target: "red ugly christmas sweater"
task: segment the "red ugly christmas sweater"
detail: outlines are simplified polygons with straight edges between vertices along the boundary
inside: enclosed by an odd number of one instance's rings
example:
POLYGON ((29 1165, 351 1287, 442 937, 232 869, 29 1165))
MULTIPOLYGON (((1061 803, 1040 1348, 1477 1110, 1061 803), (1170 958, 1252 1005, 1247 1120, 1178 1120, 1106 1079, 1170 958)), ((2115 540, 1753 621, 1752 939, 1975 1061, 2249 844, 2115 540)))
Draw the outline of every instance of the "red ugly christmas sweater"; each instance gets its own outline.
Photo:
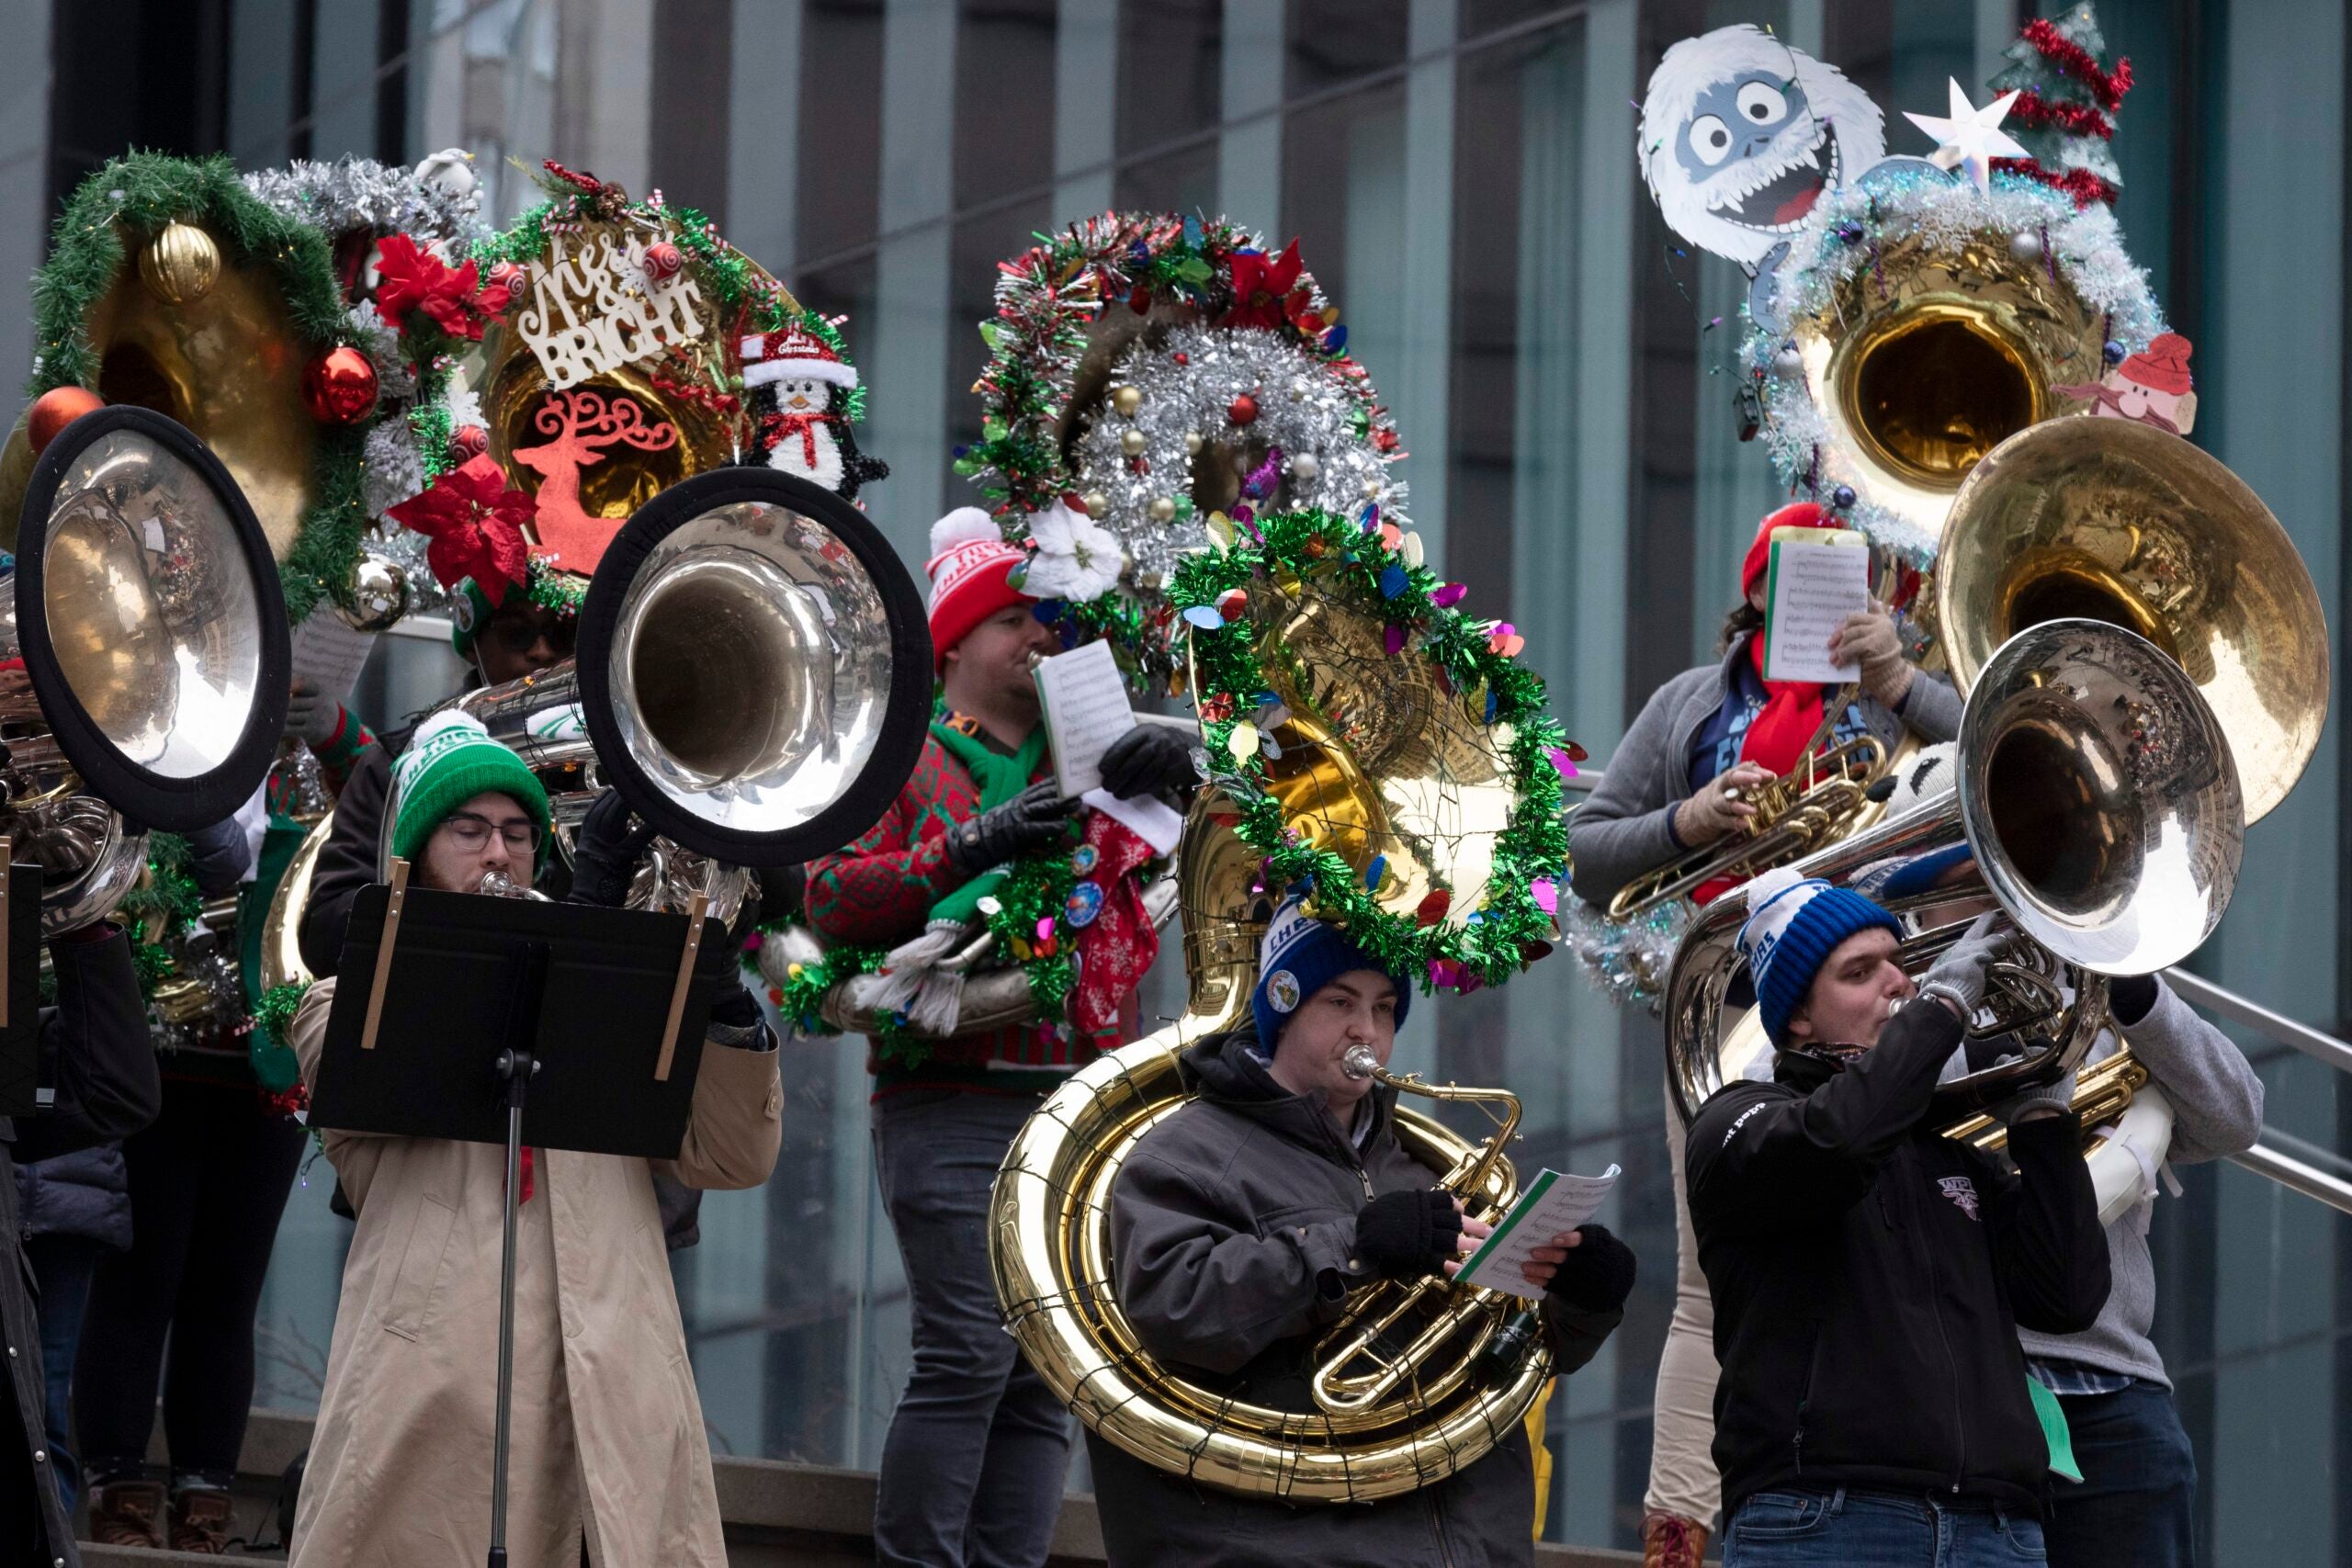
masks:
MULTIPOLYGON (((969 770, 933 737, 927 737, 918 763, 892 806, 869 831, 843 849, 809 863, 805 914, 812 930, 827 942, 892 947, 920 935, 933 904, 966 880, 946 854, 946 834, 953 826, 978 814, 981 790, 969 770)), ((1027 1094, 1049 1090, 1100 1054, 1135 1037, 1136 1011, 1130 997, 1118 1029, 1072 1042, 1034 1021, 938 1041, 925 1061, 915 1068, 885 1062, 870 1043, 867 1067, 876 1078, 875 1096, 907 1089, 939 1088, 1027 1094)), ((939 722, 978 737, 978 726, 967 717, 943 711, 939 722)), ((1031 783, 1053 777, 1050 754, 1041 759, 1031 783)))

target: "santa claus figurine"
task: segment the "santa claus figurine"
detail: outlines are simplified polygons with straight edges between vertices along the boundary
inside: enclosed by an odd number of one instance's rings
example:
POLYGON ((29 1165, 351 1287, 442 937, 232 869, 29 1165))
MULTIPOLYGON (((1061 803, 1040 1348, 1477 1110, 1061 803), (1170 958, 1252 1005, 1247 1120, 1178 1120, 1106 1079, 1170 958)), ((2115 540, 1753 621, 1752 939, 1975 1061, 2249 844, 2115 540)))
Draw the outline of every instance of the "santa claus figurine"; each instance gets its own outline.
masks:
POLYGON ((2167 332, 2154 337, 2144 351, 2125 357, 2098 383, 2056 387, 2058 394, 2089 400, 2095 404, 2090 412, 2097 416, 2129 419, 2150 423, 2177 434, 2187 435, 2192 426, 2197 401, 2188 364, 2192 347, 2187 338, 2167 332))
POLYGON ((858 385, 857 371, 820 339, 796 324, 773 333, 742 338, 743 380, 754 418, 757 443, 768 467, 806 479, 854 501, 861 484, 888 477, 888 465, 859 453, 843 406, 848 392, 858 385))

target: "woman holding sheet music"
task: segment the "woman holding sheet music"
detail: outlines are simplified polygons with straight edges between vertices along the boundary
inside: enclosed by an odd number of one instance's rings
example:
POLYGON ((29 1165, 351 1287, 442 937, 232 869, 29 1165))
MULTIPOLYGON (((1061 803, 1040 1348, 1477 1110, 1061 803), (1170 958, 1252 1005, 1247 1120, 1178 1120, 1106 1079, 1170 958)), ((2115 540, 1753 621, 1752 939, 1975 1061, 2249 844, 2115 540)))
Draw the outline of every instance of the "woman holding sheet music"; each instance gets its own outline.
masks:
MULTIPOLYGON (((1603 780, 1569 821, 1575 895, 1602 908, 1634 878, 1738 830, 1756 809, 1747 799, 1758 787, 1796 767, 1808 749, 1870 734, 1892 750, 1906 729, 1929 742, 1956 735, 1962 704, 1949 684, 1909 663, 1890 616, 1877 608, 1849 616, 1831 638, 1832 660, 1858 667, 1852 700, 1838 714, 1826 711, 1841 688, 1765 680, 1766 569, 1778 528, 1843 528, 1842 520, 1809 502, 1777 510, 1761 520, 1743 563, 1743 600, 1724 620, 1719 660, 1679 674, 1651 696, 1608 764, 1603 780)), ((1708 1336, 1707 1289, 1697 1265, 1684 1196, 1681 1128, 1669 1113, 1666 1131, 1672 1162, 1679 1235, 1677 1303, 1657 1380, 1653 1461, 1644 1528, 1645 1561, 1655 1568, 1696 1568, 1717 1506, 1719 1483, 1708 1453, 1716 1368, 1708 1336)), ((1694 901, 1703 903, 1732 885, 1728 880, 1695 889, 1694 901)))

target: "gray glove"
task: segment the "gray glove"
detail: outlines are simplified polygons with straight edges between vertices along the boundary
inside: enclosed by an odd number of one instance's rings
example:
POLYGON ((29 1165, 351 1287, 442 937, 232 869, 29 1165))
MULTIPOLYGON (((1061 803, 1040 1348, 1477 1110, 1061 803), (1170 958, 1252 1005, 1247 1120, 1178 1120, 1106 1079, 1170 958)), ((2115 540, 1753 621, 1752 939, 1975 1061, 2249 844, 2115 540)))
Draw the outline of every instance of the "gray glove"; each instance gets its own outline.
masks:
POLYGON ((1977 918, 1963 935, 1941 954, 1921 981, 1918 990, 1922 996, 1941 995, 1955 1003, 1963 1016, 1973 1011, 1986 991, 1986 969, 2007 941, 2007 932, 1995 932, 1996 914, 1989 912, 1977 918))
POLYGON ((308 681, 299 679, 293 682, 284 733, 313 746, 322 746, 333 739, 341 722, 342 705, 308 681))
POLYGON ((2046 1106, 2058 1111, 2069 1111, 2077 1082, 2076 1072, 2070 1070, 2050 1084, 2028 1088, 1987 1108, 1987 1113, 2006 1125, 2012 1123, 2023 1113, 2035 1106, 2046 1106))
POLYGON ((946 835, 946 853, 951 863, 967 876, 975 875, 1024 854, 1052 847, 1067 835, 1070 818, 1081 807, 1080 799, 1061 797, 1053 780, 1036 783, 1012 799, 951 829, 946 835))

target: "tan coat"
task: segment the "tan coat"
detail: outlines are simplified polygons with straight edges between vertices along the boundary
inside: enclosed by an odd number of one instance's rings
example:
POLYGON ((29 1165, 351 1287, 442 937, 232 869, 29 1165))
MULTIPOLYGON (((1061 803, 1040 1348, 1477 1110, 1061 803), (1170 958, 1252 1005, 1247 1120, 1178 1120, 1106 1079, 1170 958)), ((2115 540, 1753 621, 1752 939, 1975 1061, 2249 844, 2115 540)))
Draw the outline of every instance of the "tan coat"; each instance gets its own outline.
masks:
MULTIPOLYGON (((359 1217, 345 1264, 324 1390, 292 1540, 295 1568, 457 1568, 486 1559, 489 1531, 504 1152, 502 1145, 326 1132, 323 1145, 359 1217)), ((726 1568, 712 1469, 650 1179, 653 1161, 541 1149, 531 1198, 520 1208, 508 1545, 514 1568, 578 1568, 583 1540, 597 1568, 726 1568)), ((779 1149, 782 1095, 775 1055, 713 1045, 704 1051, 684 1146, 664 1171, 694 1188, 749 1188, 767 1179, 779 1149)), ((289 1032, 307 1083, 317 1068, 335 982, 329 978, 309 991, 289 1032)))

